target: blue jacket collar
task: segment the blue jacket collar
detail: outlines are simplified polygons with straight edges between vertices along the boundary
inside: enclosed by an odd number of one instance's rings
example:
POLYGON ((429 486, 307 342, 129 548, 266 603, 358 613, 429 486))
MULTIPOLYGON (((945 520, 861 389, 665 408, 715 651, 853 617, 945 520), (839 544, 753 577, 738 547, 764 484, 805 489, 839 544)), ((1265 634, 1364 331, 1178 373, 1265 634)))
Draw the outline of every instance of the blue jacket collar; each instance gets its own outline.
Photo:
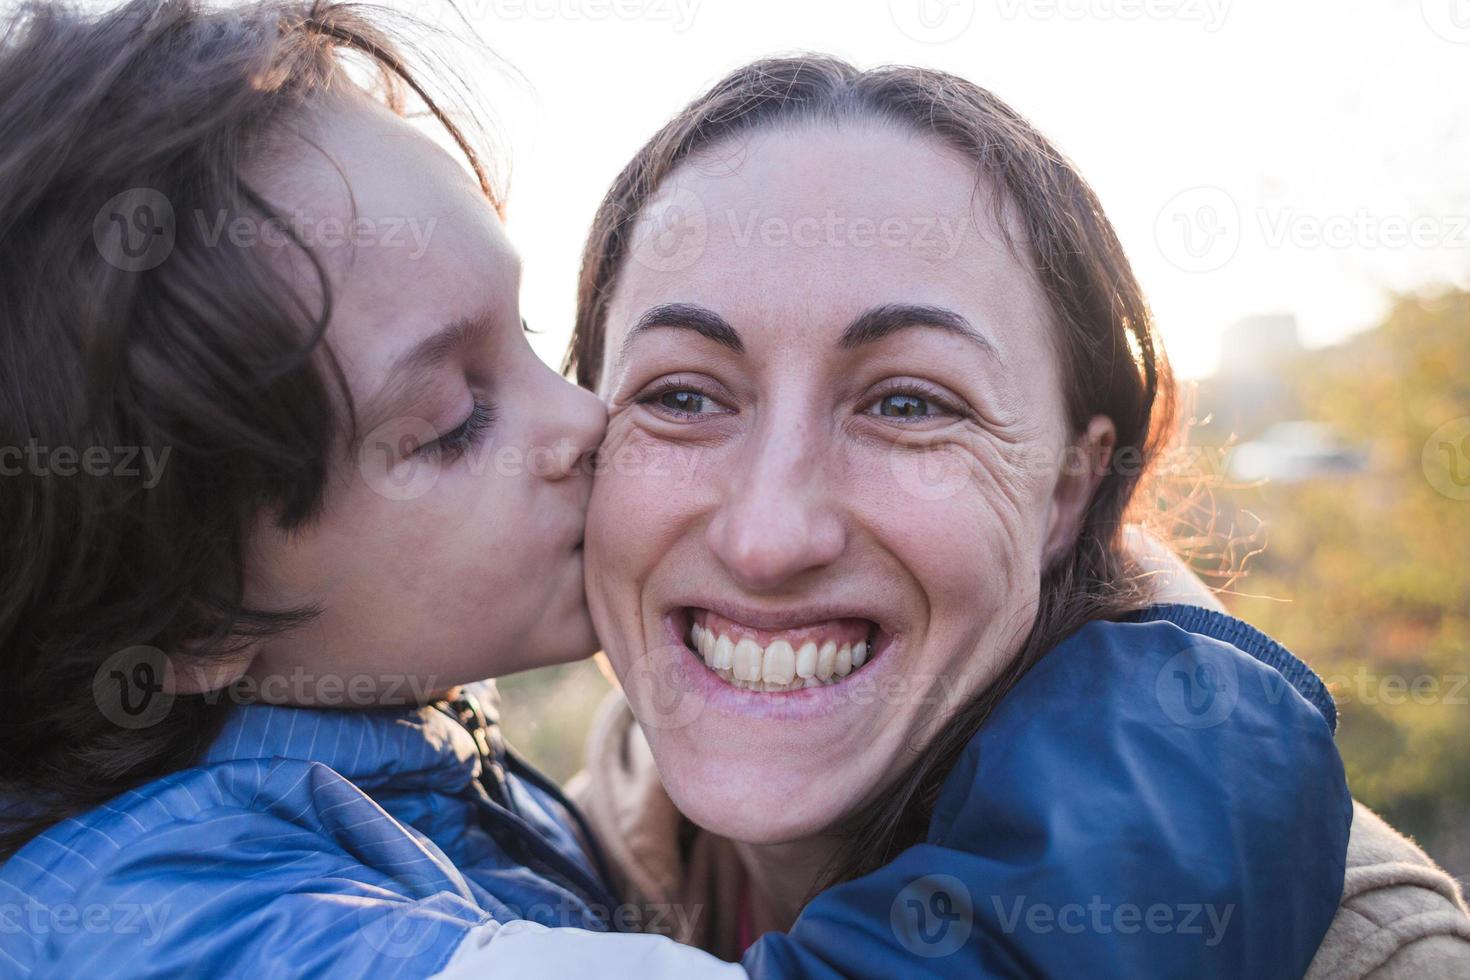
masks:
MULTIPOLYGON (((434 790, 456 794, 481 775, 482 761, 474 737, 458 722, 434 705, 361 709, 318 709, 256 704, 235 706, 215 741, 199 760, 199 766, 229 761, 284 758, 322 763, 367 791, 391 782, 393 790, 434 790)), ((482 702, 492 705, 496 697, 493 682, 488 681, 464 686, 482 702)))

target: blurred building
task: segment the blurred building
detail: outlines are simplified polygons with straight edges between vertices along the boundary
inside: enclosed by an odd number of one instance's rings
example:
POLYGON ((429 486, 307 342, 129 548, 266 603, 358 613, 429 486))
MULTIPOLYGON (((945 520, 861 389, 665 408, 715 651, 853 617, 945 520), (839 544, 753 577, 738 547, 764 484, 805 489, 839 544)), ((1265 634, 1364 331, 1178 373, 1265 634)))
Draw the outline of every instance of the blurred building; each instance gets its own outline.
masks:
POLYGON ((1231 325, 1222 339, 1219 373, 1200 384, 1194 415, 1208 419, 1213 441, 1235 443, 1229 454, 1229 476, 1234 481, 1288 483, 1361 471, 1366 464, 1366 454, 1347 444, 1325 423, 1304 419, 1292 372, 1304 357, 1312 357, 1301 344, 1296 318, 1289 314, 1251 316, 1231 325))
POLYGON ((1328 424, 1314 421, 1288 421, 1271 425, 1256 439, 1241 443, 1230 452, 1228 472, 1231 479, 1242 482, 1269 480, 1275 483, 1288 483, 1359 472, 1366 466, 1366 455, 1343 442, 1328 424))

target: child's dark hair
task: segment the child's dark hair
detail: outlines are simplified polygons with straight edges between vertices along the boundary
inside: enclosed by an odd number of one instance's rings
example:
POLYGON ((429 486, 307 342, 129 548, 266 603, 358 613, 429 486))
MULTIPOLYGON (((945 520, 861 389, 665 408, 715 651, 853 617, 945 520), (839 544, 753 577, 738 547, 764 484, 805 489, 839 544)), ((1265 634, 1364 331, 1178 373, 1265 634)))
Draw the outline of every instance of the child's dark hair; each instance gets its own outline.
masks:
POLYGON ((202 660, 303 622, 314 611, 248 609, 243 597, 242 556, 249 527, 265 518, 289 529, 310 521, 322 506, 331 460, 351 436, 352 403, 340 370, 321 340, 331 312, 331 288, 315 258, 318 287, 306 302, 258 255, 208 231, 223 219, 269 220, 271 210, 241 168, 320 94, 349 83, 347 58, 371 67, 379 95, 397 112, 412 95, 438 117, 465 153, 492 203, 491 179, 465 135, 411 73, 372 8, 321 2, 266 2, 222 8, 190 0, 135 0, 105 14, 84 14, 47 2, 27 5, 0 26, 0 453, 0 523, 8 540, 0 570, 0 639, 5 675, 0 694, 0 860, 48 826, 197 759, 223 720, 223 699, 180 695, 146 727, 118 724, 93 693, 100 669, 121 651, 142 646, 202 660))

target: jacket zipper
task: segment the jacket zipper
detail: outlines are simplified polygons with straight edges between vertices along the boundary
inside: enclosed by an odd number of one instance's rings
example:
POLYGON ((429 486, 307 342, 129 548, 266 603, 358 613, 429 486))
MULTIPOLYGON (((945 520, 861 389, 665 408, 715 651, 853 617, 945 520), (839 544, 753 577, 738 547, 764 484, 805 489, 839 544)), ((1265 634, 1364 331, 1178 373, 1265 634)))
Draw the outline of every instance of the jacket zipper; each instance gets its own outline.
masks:
POLYGON ((513 829, 518 830, 519 858, 533 871, 555 882, 580 897, 592 916, 607 925, 606 916, 614 905, 605 904, 606 911, 599 911, 598 906, 608 895, 602 883, 593 880, 554 849, 525 820, 515 805, 504 761, 507 757, 507 749, 498 725, 487 720, 477 699, 465 692, 441 702, 440 706, 458 722, 473 738, 482 762, 481 784, 493 802, 509 812, 513 829))

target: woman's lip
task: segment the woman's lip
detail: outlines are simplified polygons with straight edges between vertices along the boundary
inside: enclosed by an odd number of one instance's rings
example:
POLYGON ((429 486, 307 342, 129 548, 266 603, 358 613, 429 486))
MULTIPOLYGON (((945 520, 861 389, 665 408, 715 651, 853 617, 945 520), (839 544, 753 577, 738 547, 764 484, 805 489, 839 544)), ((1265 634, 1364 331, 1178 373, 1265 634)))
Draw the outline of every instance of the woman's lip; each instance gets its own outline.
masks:
POLYGON ((871 621, 883 632, 892 633, 892 629, 874 610, 855 604, 811 604, 775 609, 743 605, 721 600, 694 598, 669 608, 666 615, 685 614, 691 609, 701 609, 713 612, 724 618, 754 630, 769 631, 791 630, 829 621, 849 619, 871 621))
POLYGON ((884 635, 873 620, 862 618, 830 619, 807 623, 781 629, 761 629, 724 617, 713 611, 690 606, 685 612, 688 619, 719 636, 726 636, 735 644, 744 639, 751 639, 764 648, 777 640, 784 640, 799 649, 805 642, 814 642, 819 645, 831 639, 838 644, 866 641, 871 643, 876 636, 884 635))

